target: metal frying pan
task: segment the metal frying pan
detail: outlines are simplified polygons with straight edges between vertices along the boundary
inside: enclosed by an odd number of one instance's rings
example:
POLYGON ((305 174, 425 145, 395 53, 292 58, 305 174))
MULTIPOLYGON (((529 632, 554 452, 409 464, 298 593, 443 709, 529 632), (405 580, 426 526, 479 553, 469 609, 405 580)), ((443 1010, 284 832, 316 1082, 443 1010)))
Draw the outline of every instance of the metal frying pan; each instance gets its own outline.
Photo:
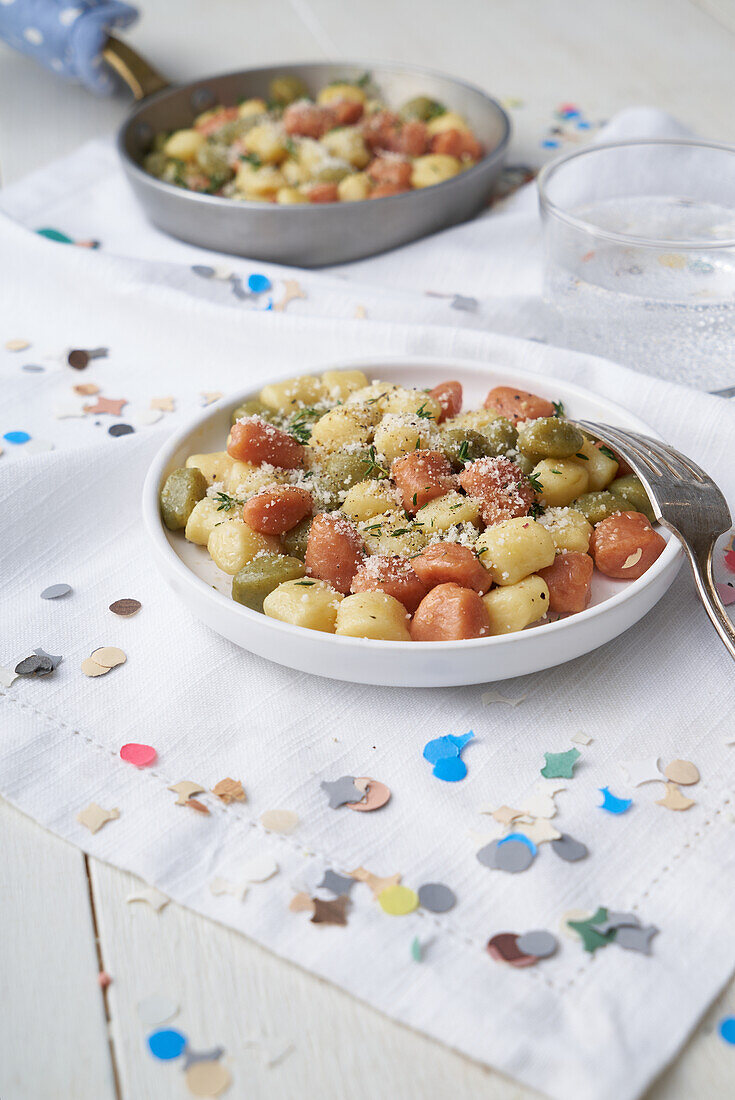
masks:
POLYGON ((124 43, 110 37, 103 55, 141 101, 118 132, 118 148, 127 178, 148 219, 167 234, 206 248, 289 265, 312 267, 356 260, 387 250, 471 218, 484 208, 505 157, 510 134, 509 117, 496 101, 472 85, 415 66, 362 62, 288 64, 240 71, 202 79, 183 86, 172 86, 124 43), (442 184, 395 196, 350 203, 285 205, 240 201, 192 192, 163 182, 145 172, 141 166, 156 133, 190 126, 194 116, 216 104, 235 105, 240 99, 265 95, 271 77, 284 74, 300 77, 313 95, 325 84, 338 79, 354 80, 369 70, 388 103, 397 104, 417 95, 428 95, 464 115, 488 153, 478 164, 442 184))

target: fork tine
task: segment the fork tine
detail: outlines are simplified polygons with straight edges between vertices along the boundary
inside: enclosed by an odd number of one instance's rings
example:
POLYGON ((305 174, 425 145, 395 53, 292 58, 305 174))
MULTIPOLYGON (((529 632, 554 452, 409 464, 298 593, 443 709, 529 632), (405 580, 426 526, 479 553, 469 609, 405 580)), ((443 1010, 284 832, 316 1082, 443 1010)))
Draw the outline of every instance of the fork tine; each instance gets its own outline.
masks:
POLYGON ((669 444, 664 444, 645 436, 635 433, 631 433, 644 445, 649 447, 651 451, 667 464, 672 471, 678 476, 685 476, 692 477, 702 483, 707 482, 711 480, 705 471, 690 459, 669 444))
POLYGON ((629 433, 620 431, 609 425, 599 425, 593 422, 579 421, 579 425, 605 442, 611 443, 620 453, 624 458, 632 460, 633 464, 642 464, 650 470, 655 476, 660 477, 662 473, 661 469, 652 460, 650 454, 643 450, 635 438, 629 433))

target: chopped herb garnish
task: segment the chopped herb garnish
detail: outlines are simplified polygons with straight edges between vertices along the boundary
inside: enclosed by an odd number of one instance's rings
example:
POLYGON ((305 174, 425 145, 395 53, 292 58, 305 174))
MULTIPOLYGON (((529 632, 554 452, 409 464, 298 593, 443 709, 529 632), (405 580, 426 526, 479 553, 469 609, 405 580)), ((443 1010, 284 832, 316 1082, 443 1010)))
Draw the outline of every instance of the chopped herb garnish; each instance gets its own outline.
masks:
POLYGON ((617 457, 611 449, 605 445, 602 445, 599 447, 600 453, 613 460, 617 460, 617 457))
POLYGON ((413 506, 416 507, 417 503, 417 496, 418 496, 417 492, 413 494, 412 499, 413 506))
POLYGON ((426 112, 425 121, 431 121, 431 120, 447 113, 447 108, 441 103, 434 101, 426 112))
POLYGON ((364 531, 372 533, 380 533, 382 529, 382 523, 376 523, 374 524, 363 527, 364 531))
POLYGON ((310 439, 313 425, 308 422, 319 419, 322 414, 319 410, 309 407, 305 407, 293 416, 289 423, 288 432, 302 444, 308 443, 310 439))
POLYGON ((377 461, 377 455, 374 444, 368 448, 368 457, 365 459, 366 467, 365 477, 375 476, 379 479, 389 477, 389 471, 377 461))
POLYGON ((480 557, 485 553, 487 552, 488 548, 489 547, 483 546, 478 550, 476 550, 477 556, 480 557))
POLYGON ((554 416, 561 418, 565 416, 564 404, 560 401, 556 402, 555 400, 552 404, 554 411, 554 416))
POLYGON ((296 155, 297 150, 296 145, 294 141, 291 137, 287 137, 284 142, 284 145, 288 152, 290 156, 296 155))
POLYGON ((409 528, 399 528, 389 533, 389 537, 397 537, 411 533, 409 528))
POLYGON ((301 580, 295 582, 295 585, 302 586, 312 586, 317 582, 309 580, 301 580))
POLYGON ((457 457, 459 461, 463 463, 467 461, 469 449, 469 440, 465 439, 462 442, 459 449, 457 457))
POLYGON ((530 506, 528 514, 531 517, 535 519, 544 514, 545 510, 543 506, 538 502, 534 501, 530 506))
POLYGON ((255 153, 248 154, 241 154, 239 159, 246 162, 250 164, 256 168, 260 168, 262 164, 261 158, 255 153))
POLYGON ((218 492, 214 498, 217 503, 217 510, 219 511, 223 510, 228 511, 235 507, 244 503, 244 502, 223 492, 218 492))
POLYGON ((574 456, 578 458, 587 461, 589 461, 589 457, 580 452, 578 452, 574 456))
POLYGON ((557 469, 553 469, 550 471, 554 474, 561 475, 562 473, 563 472, 557 469))
POLYGON ((532 488, 537 492, 542 492, 543 488, 538 475, 532 473, 528 475, 528 480, 532 488))
POLYGON ((372 78, 370 72, 366 70, 354 83, 359 87, 363 88, 367 86, 370 82, 372 78))
POLYGON ((426 410, 426 402, 423 402, 415 414, 418 416, 425 419, 431 420, 435 419, 434 414, 426 410))

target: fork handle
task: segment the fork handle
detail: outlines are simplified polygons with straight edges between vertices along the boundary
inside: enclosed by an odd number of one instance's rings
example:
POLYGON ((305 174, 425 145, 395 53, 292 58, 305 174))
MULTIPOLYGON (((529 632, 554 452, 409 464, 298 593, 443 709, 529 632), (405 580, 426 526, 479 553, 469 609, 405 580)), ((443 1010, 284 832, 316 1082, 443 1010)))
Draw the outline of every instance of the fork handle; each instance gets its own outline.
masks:
POLYGON ((731 656, 735 659, 735 626, 727 613, 716 589, 713 572, 713 552, 715 543, 711 542, 702 546, 693 546, 683 543, 689 558, 700 598, 710 619, 731 656))

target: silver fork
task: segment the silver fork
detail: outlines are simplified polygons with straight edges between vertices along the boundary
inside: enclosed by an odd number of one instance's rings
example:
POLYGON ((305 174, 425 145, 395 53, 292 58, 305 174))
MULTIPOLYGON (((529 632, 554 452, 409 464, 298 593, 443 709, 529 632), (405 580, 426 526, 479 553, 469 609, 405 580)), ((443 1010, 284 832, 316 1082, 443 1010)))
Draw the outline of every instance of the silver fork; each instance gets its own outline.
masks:
POLYGON ((706 472, 690 459, 673 448, 649 437, 609 426, 585 421, 577 421, 578 426, 615 450, 626 460, 642 482, 651 500, 657 520, 679 538, 687 554, 700 598, 715 628, 731 655, 735 660, 735 627, 717 593, 713 575, 713 551, 718 537, 732 527, 732 518, 723 494, 706 472))

